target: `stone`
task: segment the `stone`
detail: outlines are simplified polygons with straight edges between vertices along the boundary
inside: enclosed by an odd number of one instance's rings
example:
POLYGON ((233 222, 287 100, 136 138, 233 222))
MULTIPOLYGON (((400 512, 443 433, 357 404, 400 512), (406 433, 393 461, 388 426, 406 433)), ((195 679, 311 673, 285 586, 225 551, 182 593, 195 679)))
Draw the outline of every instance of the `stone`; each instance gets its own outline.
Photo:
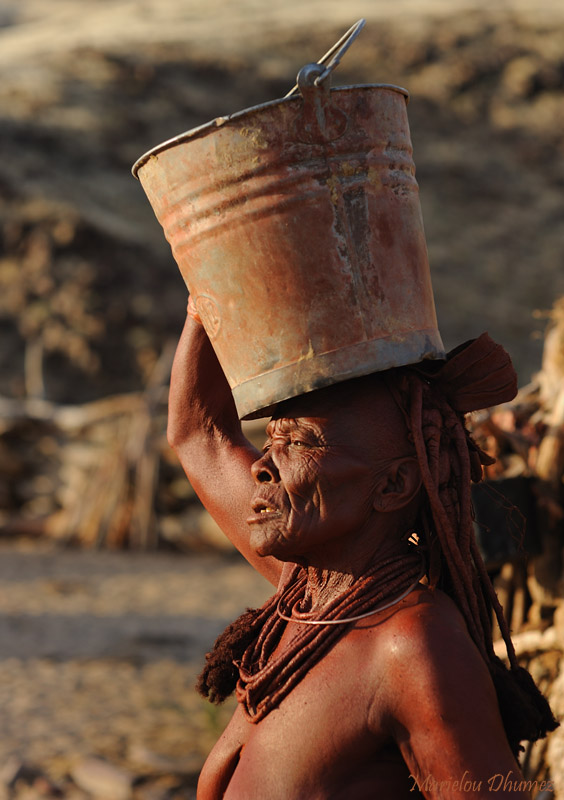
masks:
POLYGON ((39 770, 28 764, 16 758, 9 758, 0 769, 0 785, 8 789, 13 789, 19 782, 31 784, 41 774, 39 770))
POLYGON ((90 793, 101 800, 127 800, 131 799, 134 776, 128 771, 99 758, 89 757, 81 760, 71 771, 71 776, 78 787, 90 793))

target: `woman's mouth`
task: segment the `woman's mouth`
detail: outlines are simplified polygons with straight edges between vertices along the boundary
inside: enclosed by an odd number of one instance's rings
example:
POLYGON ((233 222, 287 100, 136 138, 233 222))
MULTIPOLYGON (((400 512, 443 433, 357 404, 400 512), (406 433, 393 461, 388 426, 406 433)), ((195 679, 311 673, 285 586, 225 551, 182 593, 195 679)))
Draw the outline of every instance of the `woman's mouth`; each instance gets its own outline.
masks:
POLYGON ((264 500, 258 500, 252 503, 253 515, 246 520, 248 524, 259 522, 263 522, 274 517, 280 516, 281 514, 280 510, 266 501, 264 500))

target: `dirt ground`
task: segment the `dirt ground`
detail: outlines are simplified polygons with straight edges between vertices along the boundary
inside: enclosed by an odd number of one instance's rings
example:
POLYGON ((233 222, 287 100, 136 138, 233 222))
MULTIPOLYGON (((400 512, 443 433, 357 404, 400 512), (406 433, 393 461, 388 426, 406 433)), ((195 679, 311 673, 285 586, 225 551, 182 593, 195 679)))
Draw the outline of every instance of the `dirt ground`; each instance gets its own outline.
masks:
POLYGON ((16 760, 44 768, 53 779, 61 780, 86 756, 99 756, 138 775, 151 772, 158 757, 167 761, 169 770, 177 769, 195 779, 204 758, 229 717, 232 704, 218 709, 197 696, 193 687, 205 653, 226 624, 249 606, 263 604, 270 586, 238 556, 181 556, 173 554, 135 554, 55 550, 45 545, 0 545, 0 785, 3 768, 16 760))

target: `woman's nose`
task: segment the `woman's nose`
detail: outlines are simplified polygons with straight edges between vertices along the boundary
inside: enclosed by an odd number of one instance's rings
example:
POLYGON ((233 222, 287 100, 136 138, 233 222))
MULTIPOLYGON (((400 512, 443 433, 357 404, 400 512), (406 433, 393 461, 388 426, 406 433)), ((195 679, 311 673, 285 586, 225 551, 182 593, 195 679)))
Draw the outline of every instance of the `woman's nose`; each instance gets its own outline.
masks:
POLYGON ((278 470, 272 459, 271 455, 267 452, 251 465, 251 473, 256 482, 260 484, 278 482, 280 478, 278 470))

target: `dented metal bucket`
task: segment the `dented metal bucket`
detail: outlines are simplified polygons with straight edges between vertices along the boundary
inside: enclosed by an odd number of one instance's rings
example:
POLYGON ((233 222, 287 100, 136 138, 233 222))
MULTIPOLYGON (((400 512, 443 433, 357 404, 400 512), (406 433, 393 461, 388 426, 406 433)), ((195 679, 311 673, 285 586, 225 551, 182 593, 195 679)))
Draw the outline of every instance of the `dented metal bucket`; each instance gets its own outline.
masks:
POLYGON ((266 415, 277 402, 342 380, 445 355, 436 320, 407 116, 407 91, 390 85, 364 85, 332 89, 317 86, 305 76, 298 96, 248 109, 180 135, 145 154, 134 167, 169 243, 232 389, 239 414, 243 419, 266 415))

